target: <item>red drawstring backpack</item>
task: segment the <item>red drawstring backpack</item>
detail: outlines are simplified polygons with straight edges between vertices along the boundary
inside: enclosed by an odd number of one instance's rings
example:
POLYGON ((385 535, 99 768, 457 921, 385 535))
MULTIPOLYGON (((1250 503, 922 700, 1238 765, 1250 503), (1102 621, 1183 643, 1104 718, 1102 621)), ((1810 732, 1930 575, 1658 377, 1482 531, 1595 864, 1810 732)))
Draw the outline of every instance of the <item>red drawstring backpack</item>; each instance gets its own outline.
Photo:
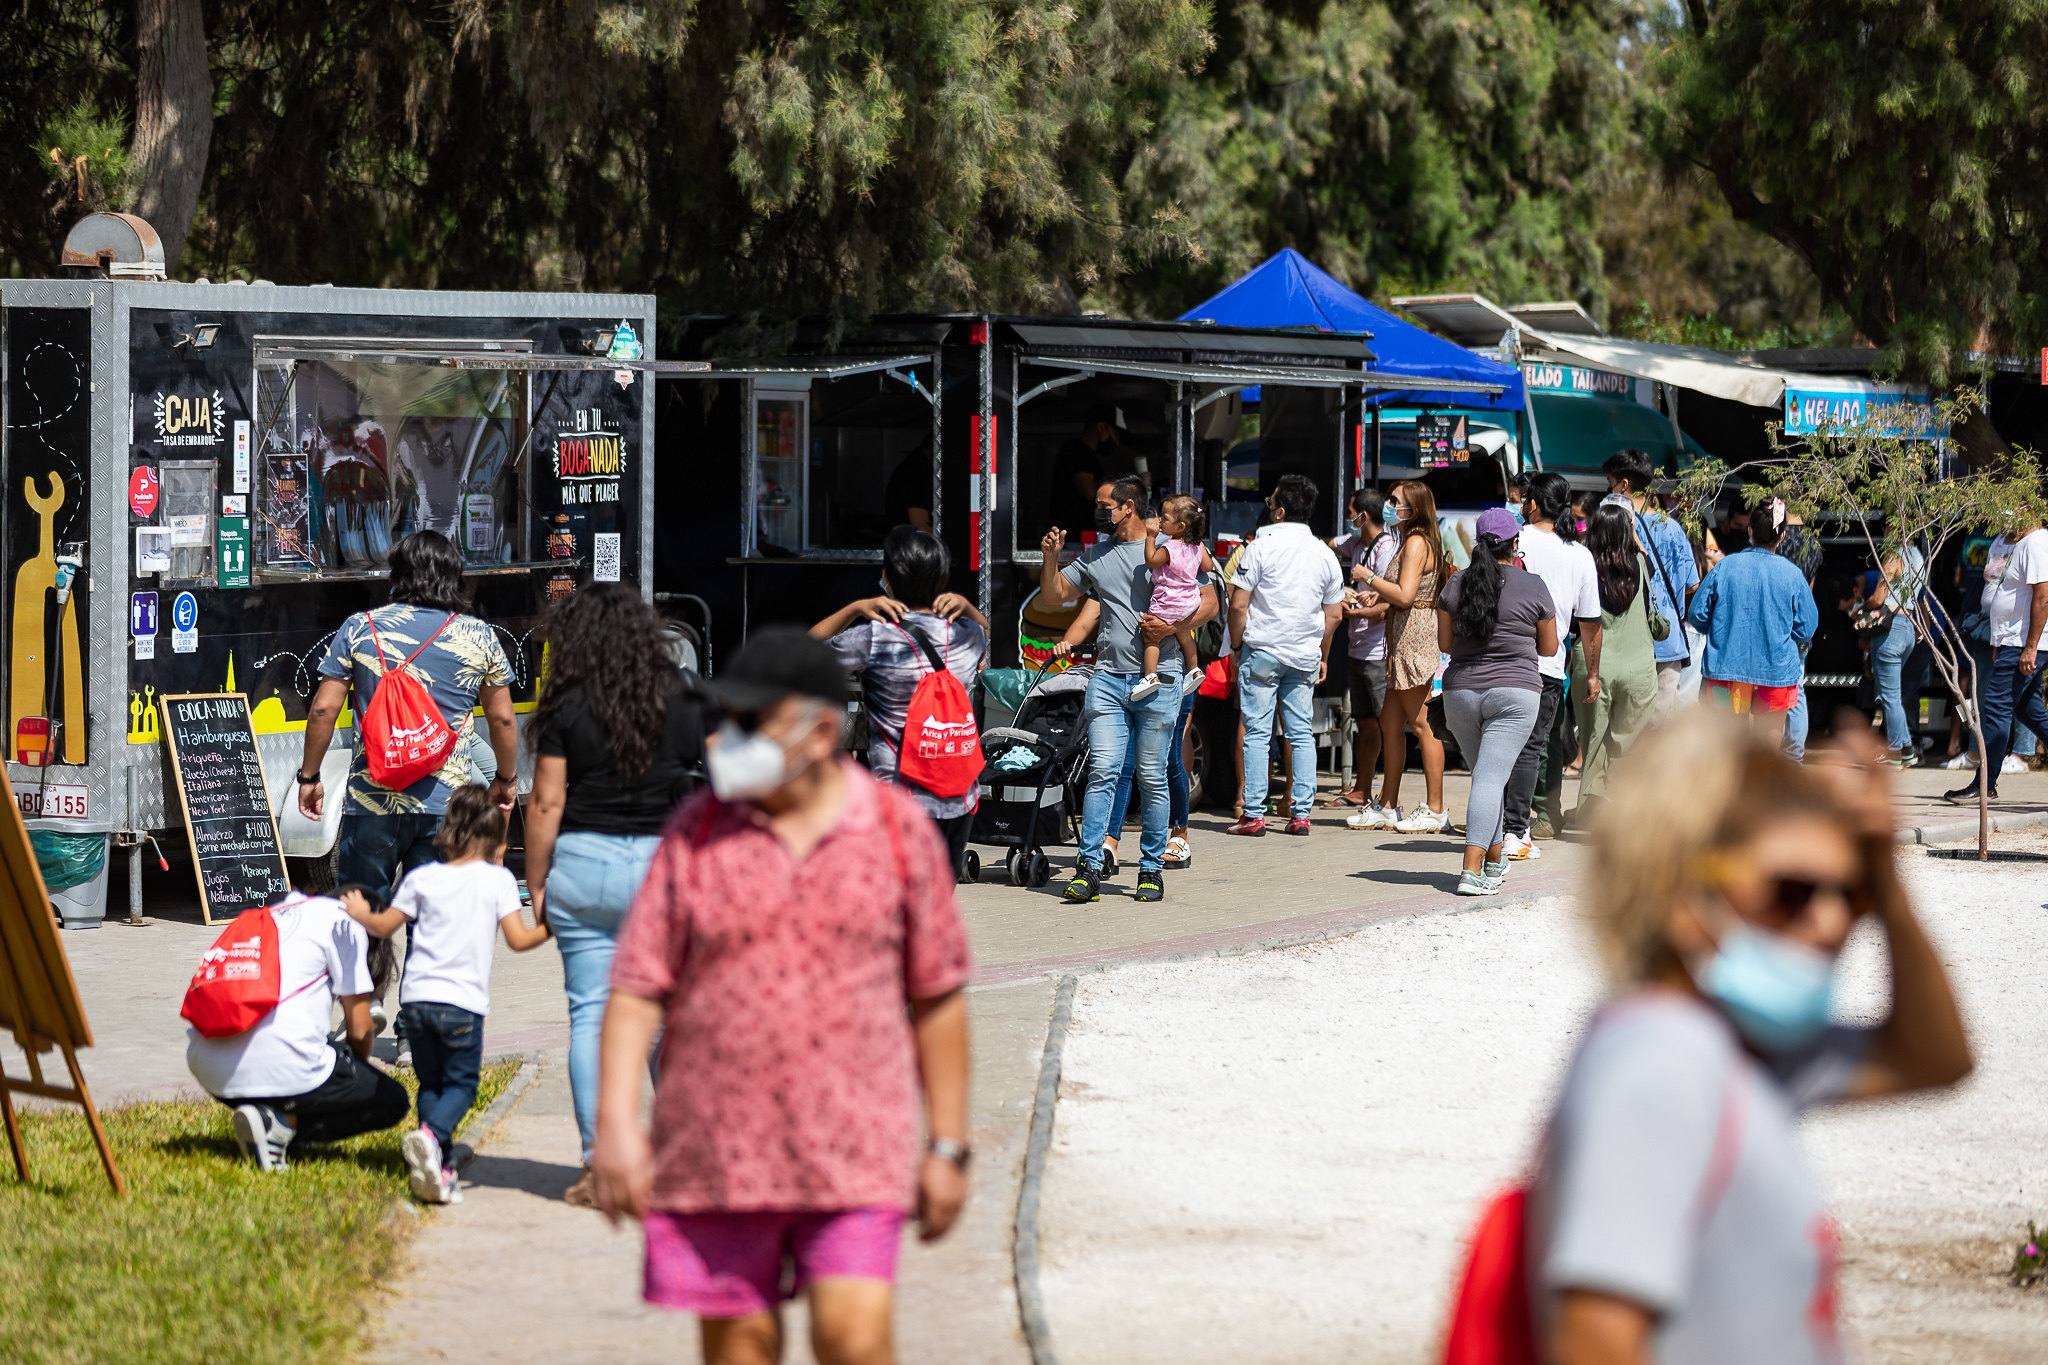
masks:
MULTIPOLYGON (((426 688, 406 670, 455 618, 452 613, 402 665, 383 671, 368 706, 363 709, 358 722, 364 746, 368 776, 380 786, 400 791, 440 769, 456 737, 426 688)), ((373 618, 366 614, 380 668, 384 666, 384 656, 373 618)))
MULTIPOLYGON (((282 1002, 279 933, 270 907, 255 907, 238 915, 205 953, 186 991, 180 1014, 205 1038, 223 1038, 245 1033, 282 1002)), ((294 996, 325 978, 316 978, 294 996)))
POLYGON ((944 656, 920 636, 900 624, 896 627, 916 644, 932 669, 921 678, 908 706, 898 758, 898 774, 937 796, 960 796, 974 789, 985 765, 971 705, 965 686, 945 667, 944 656))
MULTIPOLYGON (((1528 1258, 1528 1184, 1517 1185, 1494 1196, 1485 1206, 1473 1234, 1445 1340, 1444 1365, 1539 1365, 1528 1258)), ((1693 1208, 1694 1230, 1702 1232, 1730 1183, 1740 1151, 1745 1104, 1739 1069, 1726 1081, 1716 1139, 1693 1208)))

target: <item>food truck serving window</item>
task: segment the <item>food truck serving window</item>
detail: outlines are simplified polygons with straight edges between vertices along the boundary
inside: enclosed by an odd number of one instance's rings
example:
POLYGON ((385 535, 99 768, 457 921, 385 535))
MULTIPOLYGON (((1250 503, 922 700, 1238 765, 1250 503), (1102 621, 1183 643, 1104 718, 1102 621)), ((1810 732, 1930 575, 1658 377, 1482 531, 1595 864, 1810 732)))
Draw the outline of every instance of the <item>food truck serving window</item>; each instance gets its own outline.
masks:
POLYGON ((268 570, 367 571, 387 567, 391 545, 410 532, 431 529, 446 535, 472 564, 508 563, 530 558, 522 516, 530 380, 521 370, 457 369, 344 360, 259 365, 257 391, 264 422, 257 563, 268 570))
POLYGON ((936 406, 928 386, 933 364, 929 356, 879 360, 821 361, 817 370, 741 370, 752 378, 753 412, 748 488, 751 510, 744 527, 745 554, 758 558, 838 557, 876 558, 889 531, 902 523, 937 530, 941 523, 935 450, 936 406))

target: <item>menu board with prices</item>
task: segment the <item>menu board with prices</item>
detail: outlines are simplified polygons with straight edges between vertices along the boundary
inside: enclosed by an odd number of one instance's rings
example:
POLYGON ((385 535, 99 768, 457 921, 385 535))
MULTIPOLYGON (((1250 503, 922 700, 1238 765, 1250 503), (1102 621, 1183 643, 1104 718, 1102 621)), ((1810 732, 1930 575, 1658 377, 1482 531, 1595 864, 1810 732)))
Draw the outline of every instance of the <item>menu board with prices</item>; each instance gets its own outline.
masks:
POLYGON ((291 889, 245 694, 169 694, 158 701, 192 852, 205 919, 209 924, 231 919, 245 910, 274 903, 291 889))

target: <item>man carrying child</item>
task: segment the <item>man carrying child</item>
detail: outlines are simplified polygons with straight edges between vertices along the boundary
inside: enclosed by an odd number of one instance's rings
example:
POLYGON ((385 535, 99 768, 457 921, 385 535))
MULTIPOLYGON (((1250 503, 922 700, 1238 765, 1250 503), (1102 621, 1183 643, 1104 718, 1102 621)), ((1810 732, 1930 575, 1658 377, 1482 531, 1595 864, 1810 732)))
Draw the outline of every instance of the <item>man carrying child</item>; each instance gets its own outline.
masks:
POLYGON ((963 994, 970 967, 947 854, 934 824, 905 793, 877 781, 838 752, 848 680, 830 648, 798 629, 760 629, 710 686, 726 717, 707 754, 710 784, 672 817, 620 938, 603 1032, 598 1126, 592 1168, 599 1208, 645 1222, 645 1300, 697 1315, 707 1365, 771 1362, 780 1357, 784 1259, 794 1263, 793 1293, 806 1293, 818 1358, 867 1364, 892 1360, 892 1287, 903 1224, 914 1209, 928 1241, 947 1232, 966 1197, 968 1047, 963 994), (666 1029, 650 1133, 639 1117, 649 1046, 666 1029), (917 1098, 922 1082, 928 1139, 919 1152, 917 1098))

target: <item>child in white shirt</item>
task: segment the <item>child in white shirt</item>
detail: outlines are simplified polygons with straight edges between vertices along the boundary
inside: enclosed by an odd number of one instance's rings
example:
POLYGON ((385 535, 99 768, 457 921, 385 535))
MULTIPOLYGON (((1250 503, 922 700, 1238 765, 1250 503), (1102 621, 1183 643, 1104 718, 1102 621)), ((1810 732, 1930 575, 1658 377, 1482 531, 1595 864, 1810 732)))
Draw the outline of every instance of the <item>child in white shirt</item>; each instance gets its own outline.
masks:
POLYGON ((481 783, 453 790, 434 845, 444 861, 422 865, 406 876, 387 909, 371 914, 353 898, 348 909, 373 935, 388 938, 409 921, 413 925, 400 998, 400 1027, 411 1047, 418 1083, 418 1127, 401 1141, 412 1193, 427 1203, 460 1202, 459 1183, 451 1163, 453 1133, 476 1100, 495 940, 500 931, 513 952, 537 947, 551 936, 545 924, 528 929, 520 918, 521 902, 515 877, 502 865, 508 820, 481 783))

